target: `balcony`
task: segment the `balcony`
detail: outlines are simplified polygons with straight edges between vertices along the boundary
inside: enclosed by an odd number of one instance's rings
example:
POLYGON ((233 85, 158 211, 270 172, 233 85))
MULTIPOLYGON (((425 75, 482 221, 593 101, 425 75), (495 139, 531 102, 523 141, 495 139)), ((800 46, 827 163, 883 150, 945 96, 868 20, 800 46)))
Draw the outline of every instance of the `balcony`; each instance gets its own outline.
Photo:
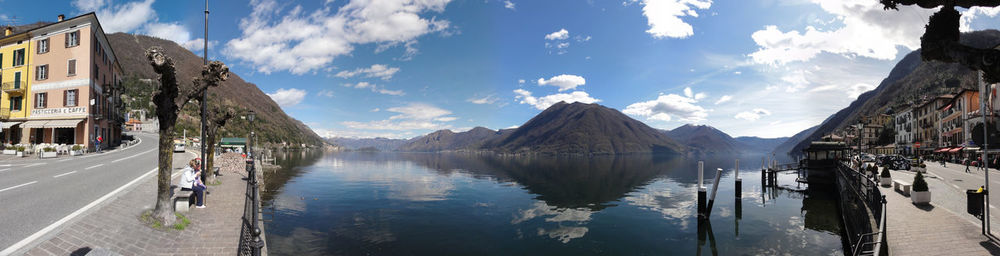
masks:
POLYGON ((24 81, 13 81, 9 82, 3 83, 0 86, 1 89, 2 87, 2 91, 11 94, 16 94, 23 95, 26 89, 26 82, 24 81))

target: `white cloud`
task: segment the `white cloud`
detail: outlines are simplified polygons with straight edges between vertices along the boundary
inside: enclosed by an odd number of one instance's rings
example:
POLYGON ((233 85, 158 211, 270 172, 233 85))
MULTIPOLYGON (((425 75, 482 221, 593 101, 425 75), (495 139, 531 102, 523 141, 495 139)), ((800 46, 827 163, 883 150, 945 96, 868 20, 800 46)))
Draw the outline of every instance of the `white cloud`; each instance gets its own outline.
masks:
POLYGON ((514 100, 519 100, 519 103, 534 106, 536 109, 543 110, 559 102, 564 101, 568 103, 578 102, 585 103, 593 103, 600 102, 601 100, 590 97, 588 93, 581 91, 576 91, 569 93, 561 93, 549 95, 540 98, 532 96, 531 92, 521 89, 517 89, 513 91, 516 95, 514 100))
POLYGON ((491 94, 481 98, 470 98, 465 101, 475 104, 492 104, 498 101, 500 99, 493 94, 491 94))
POLYGON ((646 118, 650 120, 665 121, 670 121, 674 119, 673 117, 678 117, 678 121, 685 122, 701 122, 707 119, 709 110, 697 105, 698 100, 689 88, 684 89, 686 96, 674 94, 661 94, 654 100, 634 103, 626 107, 622 112, 629 115, 637 116, 646 118))
POLYGON ((547 34, 544 38, 547 40, 565 40, 569 38, 569 32, 565 29, 563 28, 558 31, 547 34))
POLYGON ((393 76, 393 75, 399 71, 399 68, 395 67, 389 67, 385 65, 379 64, 374 64, 370 67, 366 68, 360 68, 350 71, 343 71, 339 72, 335 75, 336 77, 347 78, 353 77, 357 75, 364 75, 370 78, 378 78, 384 80, 390 80, 393 76))
POLYGON ((382 89, 378 89, 377 92, 381 94, 391 95, 396 96, 401 96, 405 95, 405 92, 401 90, 392 90, 382 89))
POLYGON ((299 89, 292 88, 288 89, 280 88, 274 93, 266 94, 280 106, 284 107, 293 106, 299 104, 303 100, 306 95, 306 91, 299 89))
POLYGON ((736 75, 740 75, 743 73, 740 71, 734 71, 733 74, 736 75))
POLYGON ((792 62, 809 60, 824 52, 851 57, 858 56, 883 60, 891 60, 897 57, 899 46, 912 50, 918 48, 920 37, 923 33, 926 19, 938 9, 925 9, 914 6, 900 6, 898 12, 886 12, 878 1, 869 1, 811 0, 825 11, 837 17, 841 24, 837 24, 836 29, 830 30, 809 26, 802 32, 793 30, 785 32, 772 25, 753 33, 751 37, 760 48, 749 55, 754 62, 764 64, 781 65, 792 62))
POLYGON ((334 92, 330 90, 321 90, 317 95, 330 98, 334 97, 334 92))
POLYGON ((722 95, 715 103, 715 105, 718 105, 729 101, 733 98, 732 97, 731 95, 722 95))
POLYGON ((397 113, 387 119, 367 122, 346 121, 340 123, 345 126, 352 129, 369 130, 394 130, 398 131, 413 130, 443 129, 451 127, 443 123, 457 120, 458 118, 451 116, 452 112, 428 104, 420 103, 412 103, 405 106, 388 108, 386 111, 397 113))
POLYGON ((974 30, 971 26, 972 21, 978 17, 982 17, 977 14, 982 14, 992 18, 1000 14, 1000 6, 996 7, 980 7, 976 6, 978 7, 973 7, 962 12, 960 23, 960 31, 964 32, 968 32, 974 30))
POLYGON ((373 84, 366 82, 359 82, 355 84, 346 83, 342 85, 349 88, 351 87, 361 89, 370 88, 374 89, 376 86, 377 85, 373 84))
MULTIPOLYGON (((141 33, 151 36, 172 41, 191 51, 201 51, 204 47, 204 39, 202 38, 191 39, 191 34, 188 29, 176 23, 149 23, 143 27, 141 33)), ((215 41, 210 41, 208 46, 213 47, 217 42, 215 41)))
POLYGON ((380 86, 367 82, 359 82, 355 84, 347 83, 343 84, 344 87, 360 89, 369 89, 373 92, 383 94, 396 96, 400 96, 405 95, 405 92, 401 90, 389 90, 384 88, 384 86, 380 86))
POLYGON ((371 112, 379 112, 380 110, 380 108, 375 108, 370 111, 371 112))
POLYGON ((645 31, 655 38, 685 38, 693 35, 693 27, 680 18, 685 16, 698 17, 698 13, 694 9, 707 9, 712 5, 712 0, 642 0, 643 9, 643 15, 646 16, 649 29, 645 31))
POLYGON ((546 81, 544 78, 539 78, 537 81, 538 84, 542 86, 547 85, 551 85, 559 88, 558 91, 563 91, 573 89, 586 83, 586 80, 582 77, 575 75, 562 74, 562 75, 555 76, 546 81))
POLYGON ((508 9, 515 10, 515 3, 512 2, 508 0, 505 0, 504 3, 504 7, 508 9))
POLYGON ((518 82, 518 84, 524 84, 526 81, 523 79, 519 79, 518 82))
POLYGON ((747 111, 741 112, 736 115, 735 114, 735 118, 750 121, 755 121, 759 119, 763 116, 767 116, 771 115, 771 112, 765 109, 760 108, 756 108, 751 111, 747 111))
POLYGON ((309 71, 321 69, 330 64, 336 57, 351 53, 356 45, 375 43, 377 53, 395 46, 404 46, 404 60, 418 53, 415 47, 417 38, 430 33, 443 32, 450 27, 449 21, 433 17, 427 18, 420 15, 432 12, 441 13, 450 0, 414 0, 376 1, 352 0, 335 10, 331 5, 311 11, 303 10, 302 6, 296 6, 284 12, 276 0, 251 0, 252 13, 241 20, 239 26, 241 33, 240 37, 227 41, 224 53, 230 57, 247 62, 261 72, 288 71, 294 74, 303 74, 309 71))

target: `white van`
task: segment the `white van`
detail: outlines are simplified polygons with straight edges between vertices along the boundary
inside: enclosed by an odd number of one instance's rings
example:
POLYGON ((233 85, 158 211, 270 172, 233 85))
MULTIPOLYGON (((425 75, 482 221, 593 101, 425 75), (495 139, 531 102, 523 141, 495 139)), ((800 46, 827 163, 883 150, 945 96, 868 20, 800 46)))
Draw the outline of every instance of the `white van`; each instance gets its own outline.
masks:
POLYGON ((184 152, 185 150, 185 144, 183 143, 175 143, 174 146, 174 152, 184 152))

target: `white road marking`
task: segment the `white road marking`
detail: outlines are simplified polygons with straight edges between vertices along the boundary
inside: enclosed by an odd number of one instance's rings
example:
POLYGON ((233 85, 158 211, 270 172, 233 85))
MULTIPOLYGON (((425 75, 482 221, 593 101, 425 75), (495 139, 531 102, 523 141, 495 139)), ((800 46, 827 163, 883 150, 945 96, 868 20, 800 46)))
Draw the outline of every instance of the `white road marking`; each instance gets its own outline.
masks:
MULTIPOLYGON (((30 185, 35 183, 38 181, 33 181, 24 184, 18 185, 11 187, 3 189, 0 189, 0 192, 2 192, 13 189, 18 188, 24 186, 30 185)), ((0 255, 5 255, 7 254, 0 253, 0 255)))
POLYGON ((0 169, 0 172, 7 171, 11 169, 9 168, 5 169, 0 169))
POLYGON ((119 159, 112 161, 112 163, 114 163, 128 159, 144 154, 151 152, 157 149, 151 149, 146 151, 145 151, 131 156, 119 159))
POLYGON ((47 164, 45 163, 36 163, 34 164, 33 164, 25 166, 27 169, 27 167, 31 167, 41 165, 47 164))
POLYGON ((156 172, 157 168, 155 168, 140 176, 126 184, 107 194, 85 206, 42 229, 28 237, 16 243, 0 252, 0 255, 11 255, 16 251, 36 240, 72 219, 101 203, 109 199, 113 196, 119 193, 126 188, 131 186, 150 175, 156 172))
POLYGON ((62 162, 66 161, 73 160, 73 158, 68 158, 66 159, 60 160, 57 162, 62 162))
POLYGON ((952 186, 957 189, 961 190, 962 189, 958 186, 953 184, 949 184, 952 186))
POLYGON ((87 170, 99 167, 105 165, 103 164, 99 164, 97 165, 85 168, 85 170, 87 170))
POLYGON ((71 174, 77 172, 75 171, 71 171, 69 172, 53 176, 53 178, 57 178, 65 175, 71 174))

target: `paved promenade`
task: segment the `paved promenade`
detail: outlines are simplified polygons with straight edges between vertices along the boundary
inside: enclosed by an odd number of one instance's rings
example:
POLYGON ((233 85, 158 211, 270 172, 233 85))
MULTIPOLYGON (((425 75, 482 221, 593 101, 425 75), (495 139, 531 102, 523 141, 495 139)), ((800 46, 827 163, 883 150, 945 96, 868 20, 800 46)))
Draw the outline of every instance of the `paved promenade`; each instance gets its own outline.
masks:
MULTIPOLYGON (((218 158, 217 162, 221 168, 221 185, 209 186, 210 195, 206 196, 207 208, 201 209, 193 208, 185 214, 192 223, 182 231, 172 229, 156 230, 141 223, 139 217, 142 212, 152 209, 155 203, 156 185, 154 174, 149 177, 138 186, 105 206, 80 217, 77 221, 68 224, 55 235, 47 238, 24 251, 26 255, 80 255, 99 248, 108 250, 123 255, 234 255, 237 251, 246 182, 240 178, 246 177, 241 158, 234 154, 227 154, 218 158)), ((175 158, 174 168, 183 166, 191 157, 181 159, 175 158)), ((176 184, 179 176, 175 174, 172 184, 176 184)))

